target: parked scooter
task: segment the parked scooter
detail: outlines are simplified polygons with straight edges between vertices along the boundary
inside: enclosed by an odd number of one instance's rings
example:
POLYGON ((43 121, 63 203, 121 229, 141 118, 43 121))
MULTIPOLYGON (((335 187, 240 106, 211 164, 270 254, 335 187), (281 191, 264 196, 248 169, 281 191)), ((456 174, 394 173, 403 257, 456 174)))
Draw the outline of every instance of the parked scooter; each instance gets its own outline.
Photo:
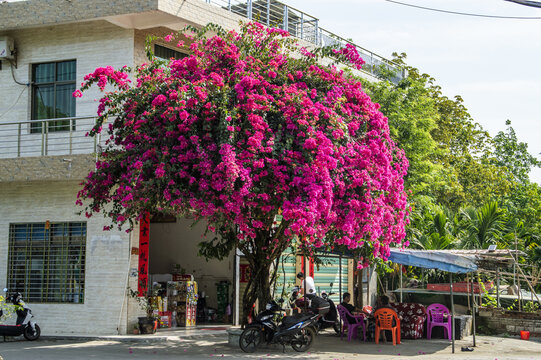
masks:
POLYGON ((329 311, 326 315, 320 318, 319 323, 319 330, 329 328, 333 328, 336 334, 340 334, 340 323, 336 307, 333 301, 330 296, 337 294, 332 291, 333 283, 330 283, 331 291, 327 294, 325 291, 321 292, 321 297, 328 302, 330 306, 329 311))
MULTIPOLYGON (((0 336, 18 336, 23 335, 27 340, 32 341, 37 340, 40 336, 40 326, 31 320, 33 317, 31 310, 22 300, 22 295, 18 292, 13 292, 8 296, 6 296, 6 301, 8 301, 16 307, 16 312, 17 316, 16 325, 0 325, 0 336)), ((3 309, 0 308, 0 318, 3 314, 3 309)), ((4 293, 7 293, 8 289, 4 287, 4 293)))
POLYGON ((295 351, 302 352, 307 351, 311 346, 316 334, 315 327, 318 319, 321 315, 317 313, 296 314, 283 317, 281 324, 278 325, 274 320, 275 315, 285 310, 281 308, 274 300, 266 305, 266 310, 257 315, 250 325, 247 326, 242 333, 239 340, 239 345, 244 352, 252 352, 256 350, 264 340, 268 344, 275 343, 282 344, 285 352, 285 345, 290 345, 295 351))

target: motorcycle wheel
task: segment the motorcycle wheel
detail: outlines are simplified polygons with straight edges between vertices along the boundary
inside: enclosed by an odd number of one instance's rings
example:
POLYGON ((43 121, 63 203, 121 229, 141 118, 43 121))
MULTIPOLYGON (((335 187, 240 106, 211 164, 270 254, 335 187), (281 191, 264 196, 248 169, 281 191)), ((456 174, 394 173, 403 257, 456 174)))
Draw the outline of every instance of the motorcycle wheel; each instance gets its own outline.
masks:
POLYGON ((314 329, 310 327, 305 328, 300 330, 293 338, 291 342, 291 345, 294 350, 298 352, 304 352, 308 350, 311 346, 316 335, 316 333, 314 329))
POLYGON ((339 322, 336 322, 333 324, 333 328, 336 333, 337 334, 339 335, 341 333, 340 324, 339 322))
POLYGON ((254 327, 248 327, 242 332, 239 341, 240 348, 247 353, 253 353, 260 344, 262 340, 262 333, 260 328, 254 327))
POLYGON ((35 326, 35 331, 33 331, 31 326, 26 326, 26 327, 23 334, 26 340, 31 341, 37 340, 40 336, 40 328, 36 323, 35 326))

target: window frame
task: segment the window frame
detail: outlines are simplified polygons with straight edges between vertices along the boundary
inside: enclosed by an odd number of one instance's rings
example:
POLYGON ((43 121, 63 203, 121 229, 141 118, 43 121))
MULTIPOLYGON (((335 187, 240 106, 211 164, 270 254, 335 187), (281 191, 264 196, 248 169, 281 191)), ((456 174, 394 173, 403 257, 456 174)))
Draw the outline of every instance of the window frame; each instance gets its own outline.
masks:
MULTIPOLYGON (((57 90, 57 85, 68 85, 73 84, 75 89, 77 89, 77 58, 71 59, 59 60, 31 63, 30 73, 31 79, 31 92, 30 96, 31 100, 31 120, 36 121, 36 123, 32 122, 30 128, 30 133, 54 132, 65 131, 69 131, 69 122, 66 126, 66 120, 61 119, 69 119, 75 117, 76 113, 76 108, 73 116, 61 118, 56 118, 57 90), (37 119, 37 115, 35 109, 36 98, 35 93, 36 86, 45 86, 47 85, 53 85, 54 103, 54 113, 52 119, 60 119, 57 121, 49 121, 48 126, 42 129, 42 121, 47 119, 37 119), (44 82, 39 83, 35 82, 37 66, 44 64, 54 64, 54 81, 44 82), (57 74, 57 64, 67 62, 74 62, 75 66, 73 80, 66 80, 58 81, 56 80, 57 74)), ((71 131, 75 131, 75 122, 73 122, 71 131)), ((76 106, 76 99, 73 98, 74 105, 76 106)))
POLYGON ((6 283, 11 291, 18 291, 22 293, 25 300, 32 303, 53 304, 84 304, 86 280, 87 247, 88 229, 87 222, 81 221, 47 222, 19 222, 9 223, 7 271, 7 278, 6 283), (42 265, 37 271, 41 271, 41 281, 38 285, 32 284, 36 277, 31 271, 36 271, 34 264, 41 261, 42 265), (23 227, 23 240, 17 238, 17 227, 23 227), (43 237, 39 235, 34 238, 34 232, 43 233, 43 237), (70 263, 72 257, 76 259, 75 263, 70 263), (58 283, 58 288, 52 287, 54 283, 58 283), (80 242, 74 245, 70 242, 80 242), (77 280, 79 285, 74 285, 77 280), (35 255, 36 252, 43 255, 35 255), (18 284, 22 281, 22 287, 18 284), (56 247, 57 253, 53 252, 56 247), (74 268, 70 269, 71 264, 74 268))
POLYGON ((165 46, 162 44, 154 44, 154 56, 160 59, 168 61, 169 60, 173 58, 176 60, 179 60, 186 57, 190 56, 190 54, 186 52, 175 49, 165 46), (164 58, 157 55, 157 49, 158 47, 162 48, 168 51, 172 51, 175 54, 179 54, 180 56, 181 57, 176 57, 164 58))

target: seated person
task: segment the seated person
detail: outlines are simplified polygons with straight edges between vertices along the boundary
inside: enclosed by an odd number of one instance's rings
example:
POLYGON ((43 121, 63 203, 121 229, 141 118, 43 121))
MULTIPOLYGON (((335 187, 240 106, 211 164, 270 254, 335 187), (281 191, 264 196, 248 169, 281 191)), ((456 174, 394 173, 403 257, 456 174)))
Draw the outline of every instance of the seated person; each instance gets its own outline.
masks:
MULTIPOLYGON (((372 314, 374 314, 376 310, 383 308, 387 308, 392 310, 396 312, 399 319, 401 319, 401 315, 398 315, 397 309, 392 306, 389 301, 389 297, 385 295, 381 295, 377 300, 376 303, 376 309, 375 307, 372 314)), ((391 332, 386 330, 381 333, 380 336, 384 336, 383 335, 384 332, 386 334, 383 340, 392 341, 392 336, 391 332)), ((393 326, 395 326, 397 321, 393 319, 393 326)), ((374 329, 375 331, 375 326, 374 329)))
POLYGON ((389 297, 385 295, 383 295, 379 297, 376 302, 376 308, 372 311, 376 312, 375 311, 381 308, 388 308, 393 310, 397 313, 397 309, 390 305, 389 297))
MULTIPOLYGON (((351 295, 348 291, 343 294, 343 301, 339 304, 348 310, 351 314, 356 311, 360 311, 353 305, 349 304, 349 303, 351 299, 351 295)), ((357 320, 348 315, 347 317, 347 321, 351 324, 355 323, 358 321, 357 320)))

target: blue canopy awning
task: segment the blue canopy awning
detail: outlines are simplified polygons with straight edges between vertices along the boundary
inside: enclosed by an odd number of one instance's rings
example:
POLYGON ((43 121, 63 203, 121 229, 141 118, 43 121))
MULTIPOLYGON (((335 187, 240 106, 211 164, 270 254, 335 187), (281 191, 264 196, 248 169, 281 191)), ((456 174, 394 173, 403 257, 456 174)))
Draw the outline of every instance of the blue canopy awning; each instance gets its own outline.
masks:
POLYGON ((478 267, 473 256, 459 255, 443 251, 431 250, 413 250, 392 248, 389 259, 390 261, 408 266, 413 266, 440 270, 453 273, 466 273, 476 271, 478 267))

